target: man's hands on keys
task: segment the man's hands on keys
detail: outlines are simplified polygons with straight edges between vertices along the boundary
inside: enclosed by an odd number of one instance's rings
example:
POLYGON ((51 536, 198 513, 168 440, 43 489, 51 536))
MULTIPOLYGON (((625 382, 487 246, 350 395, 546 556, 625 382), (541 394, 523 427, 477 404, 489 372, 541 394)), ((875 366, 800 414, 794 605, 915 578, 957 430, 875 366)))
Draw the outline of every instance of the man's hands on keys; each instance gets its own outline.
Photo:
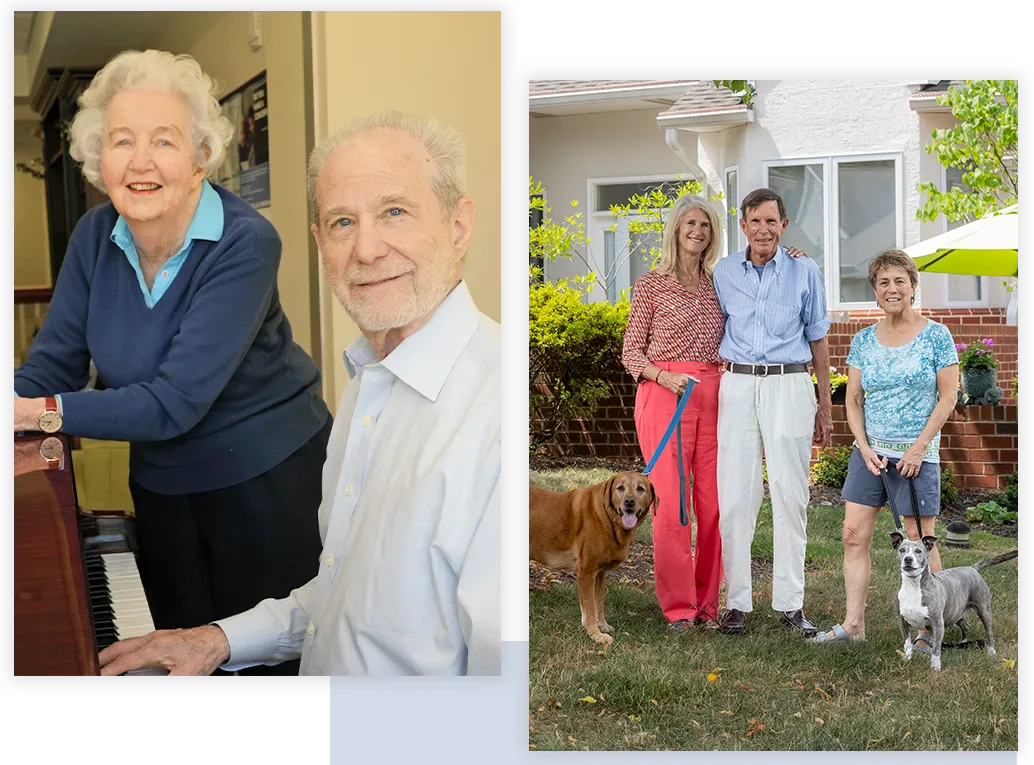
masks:
POLYGON ((146 667, 161 667, 167 669, 170 675, 208 675, 229 659, 230 651, 229 644, 221 628, 215 625, 208 625, 190 629, 155 631, 143 636, 120 641, 103 650, 99 655, 102 675, 119 675, 128 671, 146 667))

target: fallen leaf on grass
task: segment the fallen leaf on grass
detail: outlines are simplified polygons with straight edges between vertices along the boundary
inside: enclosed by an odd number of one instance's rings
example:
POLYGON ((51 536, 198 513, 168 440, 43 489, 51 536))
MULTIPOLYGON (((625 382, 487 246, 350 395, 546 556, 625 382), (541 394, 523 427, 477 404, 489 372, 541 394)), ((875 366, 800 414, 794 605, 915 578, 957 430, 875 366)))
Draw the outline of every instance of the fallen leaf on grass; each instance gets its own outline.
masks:
POLYGON ((1015 667, 1016 661, 1017 660, 1011 659, 1004 659, 1003 662, 1004 666, 1011 668, 1015 667))
POLYGON ((752 691, 753 689, 746 685, 739 685, 738 687, 739 689, 745 691, 752 691))
POLYGON ((814 719, 816 723, 821 724, 819 725, 824 724, 824 720, 820 717, 815 717, 814 719))
POLYGON ((650 702, 656 706, 659 706, 658 702, 654 699, 650 699, 650 702))
POLYGON ((547 703, 551 706, 557 708, 561 708, 562 704, 558 700, 551 698, 547 698, 547 703))
POLYGON ((815 690, 819 692, 822 696, 828 700, 832 700, 832 696, 817 684, 814 687, 815 690))
POLYGON ((537 749, 536 745, 534 744, 529 744, 529 748, 532 749, 537 749))
POLYGON ((538 732, 533 727, 529 727, 529 733, 531 734, 535 734, 538 732))
POLYGON ((707 675, 707 683, 713 683, 719 679, 720 675, 716 673, 712 672, 707 675))
POLYGON ((579 701, 591 704, 596 704, 597 700, 591 696, 586 696, 578 699, 579 701))
POLYGON ((911 731, 908 731, 904 734, 903 739, 903 740, 911 735, 911 731))
POLYGON ((633 714, 629 714, 628 717, 630 720, 634 722, 639 720, 640 718, 637 716, 633 714))
POLYGON ((763 722, 755 720, 757 718, 751 718, 748 722, 749 726, 746 732, 747 736, 753 736, 757 732, 765 729, 768 727, 763 722))
POLYGON ((731 710, 721 710, 720 709, 719 714, 726 715, 733 715, 733 711, 731 710))
POLYGON ((802 713, 800 712, 794 713, 794 717, 800 718, 802 717, 802 713))

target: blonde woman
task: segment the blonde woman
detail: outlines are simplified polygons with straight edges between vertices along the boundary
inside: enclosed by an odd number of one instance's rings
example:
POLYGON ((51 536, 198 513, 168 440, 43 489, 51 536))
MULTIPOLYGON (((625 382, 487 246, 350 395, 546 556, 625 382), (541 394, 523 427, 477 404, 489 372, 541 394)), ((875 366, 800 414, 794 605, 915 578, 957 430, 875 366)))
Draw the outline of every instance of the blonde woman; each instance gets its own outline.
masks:
MULTIPOLYGON (((25 363, 15 373, 14 430, 60 430, 74 436, 127 441, 131 444, 129 483, 135 507, 140 569, 156 628, 194 628, 246 609, 267 597, 283 597, 315 575, 321 550, 318 522, 322 468, 332 421, 319 393, 320 373, 310 357, 294 341, 276 289, 282 243, 272 225, 242 200, 205 179, 220 164, 233 133, 214 96, 215 85, 191 57, 150 50, 121 52, 99 72, 83 95, 71 129, 71 152, 88 180, 108 195, 111 201, 87 211, 73 232, 46 320, 25 363), (106 389, 82 392, 92 358, 106 389)), ((245 671, 297 675, 298 661, 245 671)))

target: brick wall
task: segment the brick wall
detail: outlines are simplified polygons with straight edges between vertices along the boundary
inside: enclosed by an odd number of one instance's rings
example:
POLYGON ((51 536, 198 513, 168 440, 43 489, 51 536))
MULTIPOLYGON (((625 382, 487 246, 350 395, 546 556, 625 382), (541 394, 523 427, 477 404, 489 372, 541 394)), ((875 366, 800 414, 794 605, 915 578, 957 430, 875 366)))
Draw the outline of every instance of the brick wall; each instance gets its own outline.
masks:
MULTIPOLYGON (((942 430, 941 457, 944 464, 951 464, 956 474, 956 485, 961 488, 1004 488, 1008 474, 1017 470, 1018 436, 1017 408, 1011 394, 1011 380, 1017 369, 1017 328, 1004 325, 1004 309, 940 309, 921 312, 948 326, 956 342, 973 342, 987 336, 994 339, 1000 364, 999 383, 1007 393, 1000 407, 958 407, 942 430)), ((614 368, 605 375, 614 394, 600 406, 593 420, 577 420, 560 433, 553 453, 581 457, 641 458, 634 425, 634 410, 636 385, 615 358, 614 368)), ((851 339, 858 331, 878 320, 880 311, 857 311, 850 314, 847 322, 834 322, 830 331, 831 365, 843 371, 851 339)), ((833 445, 850 444, 853 440, 847 427, 845 406, 835 405, 833 409, 833 445)))

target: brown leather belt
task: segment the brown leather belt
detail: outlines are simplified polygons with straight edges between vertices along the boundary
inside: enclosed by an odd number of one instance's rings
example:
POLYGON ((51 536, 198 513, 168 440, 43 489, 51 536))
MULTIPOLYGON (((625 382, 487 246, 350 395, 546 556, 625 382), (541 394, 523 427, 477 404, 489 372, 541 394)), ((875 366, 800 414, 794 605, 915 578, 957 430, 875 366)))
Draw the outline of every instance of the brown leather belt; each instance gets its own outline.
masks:
POLYGON ((802 363, 786 364, 779 365, 777 364, 768 365, 764 364, 747 364, 729 363, 728 370, 734 373, 762 376, 807 372, 808 370, 807 364, 802 363))

